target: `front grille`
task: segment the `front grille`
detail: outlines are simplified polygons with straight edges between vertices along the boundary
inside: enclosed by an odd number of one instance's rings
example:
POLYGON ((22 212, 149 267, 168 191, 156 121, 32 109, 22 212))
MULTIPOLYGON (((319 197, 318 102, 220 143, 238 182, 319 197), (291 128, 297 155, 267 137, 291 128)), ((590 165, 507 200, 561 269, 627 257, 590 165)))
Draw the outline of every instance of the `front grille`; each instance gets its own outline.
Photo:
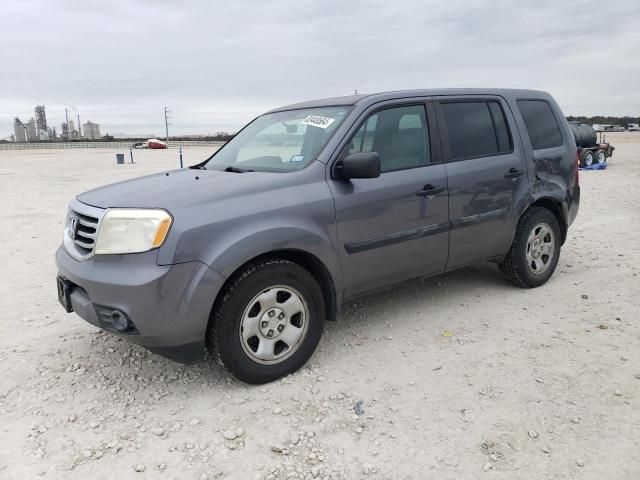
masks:
POLYGON ((74 198, 69 207, 63 238, 64 247, 68 254, 75 259, 80 261, 85 260, 93 256, 98 233, 101 221, 106 211, 105 209, 87 205, 74 198))
POLYGON ((78 249, 84 255, 92 254, 94 249, 99 219, 94 217, 71 210, 69 224, 69 235, 78 249))

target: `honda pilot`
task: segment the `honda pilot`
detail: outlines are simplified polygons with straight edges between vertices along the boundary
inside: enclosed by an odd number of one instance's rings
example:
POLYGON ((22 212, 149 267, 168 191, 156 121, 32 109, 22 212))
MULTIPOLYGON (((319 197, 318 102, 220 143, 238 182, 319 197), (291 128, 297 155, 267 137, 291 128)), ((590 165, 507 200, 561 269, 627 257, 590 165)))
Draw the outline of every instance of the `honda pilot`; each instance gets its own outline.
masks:
POLYGON ((482 89, 403 91, 322 99, 278 108, 256 118, 207 160, 188 168, 163 172, 98 188, 79 195, 70 202, 62 243, 56 254, 58 297, 64 308, 100 328, 176 360, 193 361, 204 358, 206 349, 240 380, 262 384, 294 372, 310 358, 319 343, 325 320, 335 320, 346 301, 404 281, 436 275, 483 261, 496 262, 505 278, 521 288, 542 286, 554 272, 567 231, 576 216, 580 198, 575 141, 559 107, 548 93, 528 90, 482 89))

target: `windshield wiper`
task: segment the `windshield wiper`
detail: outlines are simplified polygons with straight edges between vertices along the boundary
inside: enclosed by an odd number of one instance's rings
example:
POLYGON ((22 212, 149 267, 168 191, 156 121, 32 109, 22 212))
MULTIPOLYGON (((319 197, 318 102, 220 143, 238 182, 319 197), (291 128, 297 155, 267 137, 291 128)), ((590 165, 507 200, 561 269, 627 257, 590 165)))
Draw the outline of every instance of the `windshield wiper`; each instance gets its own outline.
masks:
POLYGON ((229 166, 225 168, 224 171, 234 173, 238 173, 253 172, 254 170, 249 169, 245 169, 237 167, 231 166, 229 166))

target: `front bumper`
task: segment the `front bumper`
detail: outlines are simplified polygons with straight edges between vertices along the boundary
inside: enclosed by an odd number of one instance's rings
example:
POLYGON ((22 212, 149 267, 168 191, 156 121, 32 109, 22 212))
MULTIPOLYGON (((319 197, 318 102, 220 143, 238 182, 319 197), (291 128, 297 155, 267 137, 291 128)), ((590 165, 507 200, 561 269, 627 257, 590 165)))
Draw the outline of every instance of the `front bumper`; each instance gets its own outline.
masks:
POLYGON ((69 296, 72 308, 83 319, 96 326, 110 331, 130 341, 144 346, 150 350, 173 359, 186 362, 196 361, 204 357, 206 329, 214 300, 224 282, 225 278, 201 262, 190 262, 173 265, 160 266, 156 264, 157 250, 140 254, 95 256, 87 260, 76 260, 61 246, 56 253, 56 262, 60 277, 70 282, 71 287, 69 296), (125 333, 114 332, 99 314, 106 308, 117 309, 127 315, 134 327, 125 333))

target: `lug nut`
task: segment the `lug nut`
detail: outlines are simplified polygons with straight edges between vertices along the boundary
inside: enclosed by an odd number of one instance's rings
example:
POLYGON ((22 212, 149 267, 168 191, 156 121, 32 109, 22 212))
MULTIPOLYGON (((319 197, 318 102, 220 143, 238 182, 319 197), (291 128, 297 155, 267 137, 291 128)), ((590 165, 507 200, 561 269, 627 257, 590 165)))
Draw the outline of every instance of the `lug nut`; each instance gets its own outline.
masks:
POLYGON ((271 329, 270 329, 267 334, 268 337, 272 337, 274 333, 275 332, 271 329))
POLYGON ((268 321, 262 321, 261 323, 261 327, 264 328, 266 328, 268 325, 268 321))
POLYGON ((284 314, 282 313, 281 313, 278 315, 278 319, 282 320, 284 318, 284 314))
POLYGON ((268 314, 269 317, 273 317, 275 314, 275 312, 273 311, 269 311, 268 314))
POLYGON ((284 325, 278 325, 277 330, 280 332, 282 332, 283 328, 284 330, 284 325))

